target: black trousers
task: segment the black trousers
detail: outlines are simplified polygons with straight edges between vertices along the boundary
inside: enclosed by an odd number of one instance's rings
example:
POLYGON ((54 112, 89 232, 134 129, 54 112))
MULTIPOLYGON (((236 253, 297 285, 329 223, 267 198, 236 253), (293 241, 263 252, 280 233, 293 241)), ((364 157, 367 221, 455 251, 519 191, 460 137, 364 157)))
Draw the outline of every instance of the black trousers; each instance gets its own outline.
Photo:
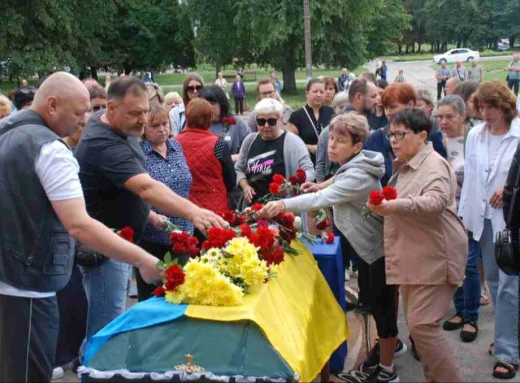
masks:
POLYGON ((385 257, 382 257, 370 265, 361 258, 359 262, 359 270, 358 279, 362 274, 367 278, 366 285, 367 290, 366 293, 371 313, 375 320, 379 338, 385 339, 398 336, 397 317, 394 295, 395 297, 396 285, 386 285, 385 257))
POLYGON ((513 91, 516 96, 518 96, 519 90, 520 80, 518 79, 511 79, 513 80, 508 80, 508 86, 510 90, 514 90, 513 91))
POLYGON ((437 83, 437 100, 440 100, 442 97, 442 91, 444 90, 444 94, 445 96, 446 94, 444 88, 445 89, 446 84, 446 80, 443 80, 437 83))
MULTIPOLYGON (((138 293, 138 301, 140 302, 148 299, 153 296, 153 291, 156 289, 157 285, 149 284, 145 282, 140 274, 139 270, 135 268, 136 281, 138 293)), ((164 257, 167 252, 171 250, 171 246, 167 246, 143 240, 139 244, 139 246, 152 255, 156 257, 160 260, 164 260, 164 257)))
POLYGON ((56 297, 44 298, 26 298, 0 295, 0 382, 51 382, 59 328, 59 318, 57 301, 56 297))
POLYGON ((244 99, 239 99, 235 98, 235 110, 237 115, 239 114, 243 114, 243 111, 244 99))

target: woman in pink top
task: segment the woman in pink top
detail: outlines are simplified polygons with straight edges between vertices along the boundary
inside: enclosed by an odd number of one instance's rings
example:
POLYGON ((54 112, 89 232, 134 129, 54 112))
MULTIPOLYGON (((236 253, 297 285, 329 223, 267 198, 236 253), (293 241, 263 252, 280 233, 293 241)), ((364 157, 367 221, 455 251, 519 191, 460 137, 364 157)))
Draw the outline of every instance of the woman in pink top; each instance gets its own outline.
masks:
POLYGON ((456 177, 448 162, 435 152, 431 143, 427 142, 432 122, 419 109, 406 109, 393 116, 389 130, 390 142, 397 159, 393 165, 393 175, 388 184, 397 189, 399 199, 383 202, 380 206, 367 205, 374 213, 385 217, 384 228, 384 244, 386 260, 386 275, 388 284, 400 285, 406 320, 421 359, 427 382, 462 382, 453 354, 440 324, 448 310, 456 287, 462 283, 468 250, 467 234, 461 220, 457 217, 455 196, 457 188, 456 177))

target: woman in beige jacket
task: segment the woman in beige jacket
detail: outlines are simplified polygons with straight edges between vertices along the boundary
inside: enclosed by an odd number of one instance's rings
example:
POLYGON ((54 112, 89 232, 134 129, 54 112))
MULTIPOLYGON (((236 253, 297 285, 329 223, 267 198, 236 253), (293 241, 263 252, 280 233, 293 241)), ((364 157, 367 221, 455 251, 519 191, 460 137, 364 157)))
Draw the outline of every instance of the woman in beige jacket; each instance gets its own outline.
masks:
POLYGON ((384 241, 387 284, 401 285, 401 291, 407 323, 421 358, 426 382, 463 382, 452 352, 439 323, 448 312, 455 288, 462 283, 468 250, 467 232, 456 213, 455 197, 457 188, 456 178, 448 162, 434 151, 431 143, 426 143, 431 127, 431 121, 419 109, 407 109, 392 117, 389 133, 391 146, 398 159, 394 162, 393 175, 388 185, 397 188, 398 200, 384 201, 380 206, 367 205, 376 214, 385 216, 384 229, 384 241))

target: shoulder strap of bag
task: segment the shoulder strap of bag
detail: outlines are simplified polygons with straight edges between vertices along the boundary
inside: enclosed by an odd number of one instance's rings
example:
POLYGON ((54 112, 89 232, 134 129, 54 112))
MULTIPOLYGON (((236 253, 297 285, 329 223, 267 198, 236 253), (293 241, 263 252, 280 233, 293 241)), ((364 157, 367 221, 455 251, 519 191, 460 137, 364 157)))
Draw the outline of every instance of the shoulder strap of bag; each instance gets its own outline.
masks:
POLYGON ((319 140, 319 133, 317 128, 309 114, 305 106, 303 108, 312 126, 314 130, 316 135, 318 138, 319 140))
POLYGON ((511 200, 508 213, 506 225, 509 229, 511 223, 515 204, 516 204, 516 200, 518 192, 520 188, 519 182, 520 180, 520 164, 518 164, 517 168, 516 177, 511 200))

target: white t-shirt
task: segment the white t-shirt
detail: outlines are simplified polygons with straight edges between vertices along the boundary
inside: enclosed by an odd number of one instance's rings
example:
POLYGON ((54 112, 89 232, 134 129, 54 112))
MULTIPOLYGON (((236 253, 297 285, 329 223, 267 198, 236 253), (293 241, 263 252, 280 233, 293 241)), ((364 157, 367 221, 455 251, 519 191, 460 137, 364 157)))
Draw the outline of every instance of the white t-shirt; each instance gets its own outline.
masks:
MULTIPOLYGON (((78 175, 79 169, 79 165, 71 151, 65 144, 58 140, 42 145, 40 153, 35 162, 35 169, 41 183, 50 201, 59 201, 83 197, 83 193, 78 175)), ((54 296, 54 292, 44 293, 19 289, 0 281, 0 294, 4 295, 31 298, 46 298, 54 296)))
MULTIPOLYGON (((488 135, 488 167, 489 171, 487 172, 488 176, 493 173, 492 170, 495 167, 500 154, 499 151, 502 140, 504 137, 504 135, 494 135, 490 133, 488 135)), ((484 215, 484 219, 492 219, 492 213, 493 209, 487 199, 484 215)), ((489 199, 492 196, 488 196, 489 199)))

